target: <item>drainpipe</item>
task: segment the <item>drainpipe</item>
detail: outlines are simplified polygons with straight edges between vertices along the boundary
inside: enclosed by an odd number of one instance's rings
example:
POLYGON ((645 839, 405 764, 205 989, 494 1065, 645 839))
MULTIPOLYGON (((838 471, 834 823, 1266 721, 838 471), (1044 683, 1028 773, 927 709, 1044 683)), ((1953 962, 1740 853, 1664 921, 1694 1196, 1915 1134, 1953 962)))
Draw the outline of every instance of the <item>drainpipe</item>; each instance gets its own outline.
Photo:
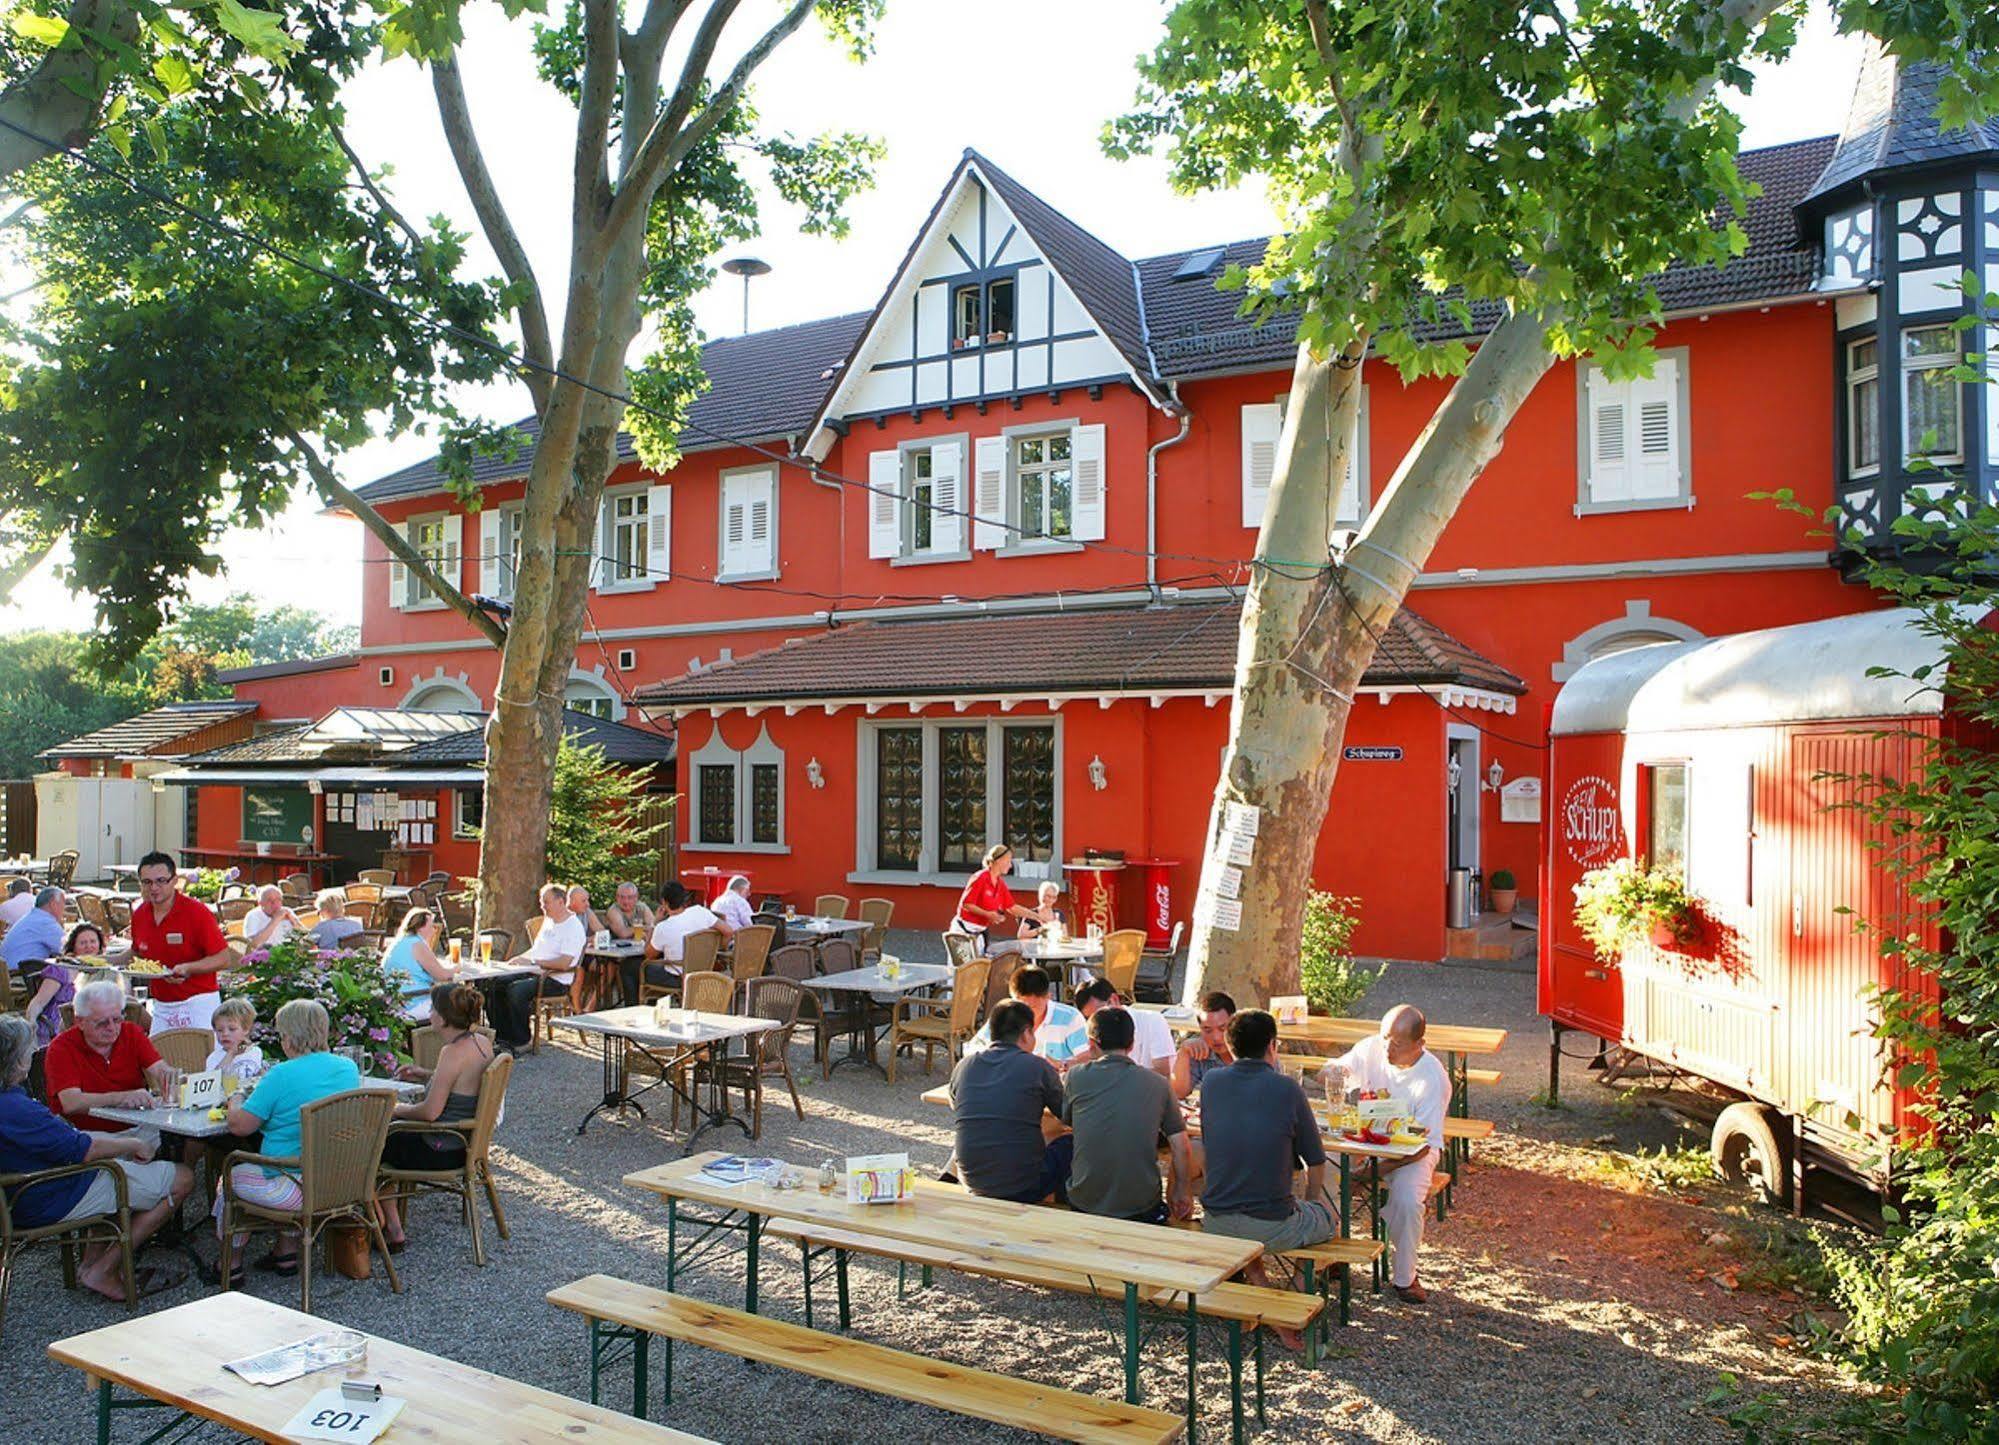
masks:
MULTIPOLYGON (((836 514, 838 521, 835 550, 836 566, 835 594, 840 595, 843 589, 845 557, 844 551, 846 506, 844 497, 845 489, 842 483, 828 478, 822 474, 820 461, 808 458, 807 474, 813 483, 841 495, 836 514)), ((837 624, 837 604, 832 604, 827 611, 827 625, 829 630, 837 624)), ((801 454, 794 442, 793 456, 801 454)))
POLYGON ((1156 606, 1162 599, 1158 582, 1157 545, 1157 460, 1161 452, 1184 441, 1191 429, 1191 411, 1180 402, 1176 382, 1168 382, 1168 391, 1172 401, 1171 410, 1179 417, 1179 428, 1176 434, 1152 445, 1147 451, 1146 497, 1146 585, 1156 606))

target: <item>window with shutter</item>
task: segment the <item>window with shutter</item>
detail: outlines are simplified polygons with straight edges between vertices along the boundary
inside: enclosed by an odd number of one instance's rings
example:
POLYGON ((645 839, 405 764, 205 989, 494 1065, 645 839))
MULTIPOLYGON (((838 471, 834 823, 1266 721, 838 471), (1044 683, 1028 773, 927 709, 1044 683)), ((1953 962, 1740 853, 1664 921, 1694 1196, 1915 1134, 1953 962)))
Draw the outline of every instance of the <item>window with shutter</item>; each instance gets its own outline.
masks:
MULTIPOLYGON (((1368 473, 1369 389, 1363 384, 1347 449, 1345 466, 1335 503, 1335 524, 1344 527, 1358 527, 1367 515, 1371 505, 1366 480, 1368 473)), ((1274 455, 1288 399, 1280 396, 1275 404, 1276 424, 1269 450, 1274 482, 1274 455)), ((1261 526, 1263 504, 1267 505, 1269 482, 1262 489, 1263 500, 1255 522, 1245 521, 1245 525, 1261 526)))
POLYGON ((1692 502, 1687 461, 1685 352, 1677 350, 1658 354, 1652 376, 1613 382, 1594 363, 1580 362, 1579 477, 1578 514, 1637 507, 1686 506, 1692 502))
POLYGON ((1012 539, 1008 529, 1007 480, 1008 438, 1002 436, 979 437, 974 444, 974 548, 991 551, 1008 544, 1012 539))
POLYGON ((903 476, 903 458, 897 450, 889 449, 870 453, 868 485, 869 553, 870 558, 894 558, 902 552, 903 476))
POLYGON ((1282 408, 1276 403, 1245 404, 1241 410, 1241 482, 1242 526, 1254 529, 1261 527, 1274 474, 1276 453, 1282 424, 1282 408))
POLYGON ((724 578, 764 577, 776 572, 775 539, 774 471, 766 467, 751 470, 723 473, 721 485, 720 534, 718 553, 718 575, 724 578))
POLYGON ((603 590, 646 590, 654 584, 650 571, 649 489, 642 487, 605 493, 600 512, 602 538, 599 588, 603 590))
MULTIPOLYGON (((405 525, 405 534, 414 550, 434 568, 449 575, 450 560, 447 556, 447 518, 443 516, 411 518, 405 525)), ((412 568, 397 567, 403 578, 401 606, 406 610, 434 609, 443 605, 419 572, 412 568)))

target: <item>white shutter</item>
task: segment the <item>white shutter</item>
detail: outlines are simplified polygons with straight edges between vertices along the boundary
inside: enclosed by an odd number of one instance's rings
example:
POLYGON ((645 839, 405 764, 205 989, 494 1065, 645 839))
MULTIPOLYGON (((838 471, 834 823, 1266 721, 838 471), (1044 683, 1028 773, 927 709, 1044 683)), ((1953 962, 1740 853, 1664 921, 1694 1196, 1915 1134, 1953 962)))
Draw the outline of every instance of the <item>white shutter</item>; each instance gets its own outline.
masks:
POLYGON ((501 566, 504 543, 503 516, 498 506, 487 506, 479 512, 479 543, 478 592, 483 595, 496 598, 501 596, 501 566))
POLYGON ((746 541, 746 561, 748 570, 759 573, 775 571, 777 567, 775 548, 775 516, 777 492, 777 474, 774 468, 748 476, 748 521, 746 541))
MULTIPOLYGON (((392 552, 387 570, 389 579, 389 604, 392 609, 403 610, 408 604, 408 567, 392 552)), ((391 524, 396 533, 406 541, 409 537, 409 525, 404 522, 391 524)))
POLYGON ((963 550, 965 533, 965 489, 963 483, 962 446, 956 442, 939 442, 931 447, 933 511, 931 535, 933 552, 950 554, 963 550))
POLYGON ((1275 403, 1245 404, 1241 409, 1241 457, 1242 526, 1259 530, 1263 520, 1274 475, 1276 454, 1282 426, 1282 407, 1275 403))
POLYGON ((901 552, 902 483, 900 453, 891 449, 872 453, 869 460, 869 556, 873 558, 893 558, 901 552))
POLYGON ((655 583, 665 582, 671 575, 670 563, 672 488, 665 485, 651 485, 647 491, 647 535, 646 564, 650 580, 655 583))
POLYGON ((1585 498, 1591 505, 1628 501, 1632 494, 1630 385, 1608 380, 1599 368, 1590 367, 1585 393, 1588 472, 1585 481, 1585 498))
POLYGON ((1098 541, 1105 537, 1106 488, 1105 473, 1105 429, 1103 424, 1087 424, 1074 427, 1071 438, 1072 494, 1072 537, 1078 541, 1098 541))
POLYGON ((1350 437, 1345 470, 1335 508, 1335 520, 1338 525, 1357 526, 1363 519, 1367 454, 1368 392, 1363 386, 1350 437))
POLYGON ((455 512, 446 515, 443 521, 443 560, 438 569, 444 579, 454 588, 462 592, 463 586, 462 566, 463 552, 463 515, 455 512))
POLYGON ((596 591, 608 585, 612 574, 610 521, 611 511, 608 497, 601 495, 594 530, 595 540, 593 550, 596 555, 588 570, 589 590, 596 591))
POLYGON ((748 520, 747 483, 753 479, 744 473, 723 477, 721 493, 721 533, 718 545, 718 574, 732 576, 751 570, 745 560, 748 520))
POLYGON ((1653 376, 1630 382, 1632 428, 1626 451, 1632 460, 1630 496, 1636 500, 1672 499, 1682 495, 1682 457, 1678 359, 1660 356, 1656 359, 1653 376))
POLYGON ((1007 541, 1006 460, 1008 442, 1004 436, 979 437, 975 443, 974 511, 977 518, 974 528, 974 548, 994 551, 1007 541))

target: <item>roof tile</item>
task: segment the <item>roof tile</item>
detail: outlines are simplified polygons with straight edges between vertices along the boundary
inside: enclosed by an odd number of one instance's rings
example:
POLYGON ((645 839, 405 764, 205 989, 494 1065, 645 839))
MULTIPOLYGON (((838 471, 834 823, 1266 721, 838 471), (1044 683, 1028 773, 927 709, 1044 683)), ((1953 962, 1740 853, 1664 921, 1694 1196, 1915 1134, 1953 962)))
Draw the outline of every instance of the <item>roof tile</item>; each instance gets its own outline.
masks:
POLYGON ((42 757, 111 757, 148 754, 169 754, 174 743, 219 725, 257 712, 258 703, 250 701, 218 700, 169 704, 148 711, 45 750, 42 757))

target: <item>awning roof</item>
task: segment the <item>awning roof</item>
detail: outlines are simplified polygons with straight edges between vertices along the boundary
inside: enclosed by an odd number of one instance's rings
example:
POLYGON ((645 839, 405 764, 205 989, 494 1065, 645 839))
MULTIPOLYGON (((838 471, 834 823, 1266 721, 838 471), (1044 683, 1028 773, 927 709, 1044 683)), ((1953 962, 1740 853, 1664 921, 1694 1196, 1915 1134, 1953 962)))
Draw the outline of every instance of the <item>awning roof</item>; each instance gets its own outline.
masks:
MULTIPOLYGON (((1154 691, 1229 690, 1233 684, 1241 614, 1239 602, 991 616, 978 613, 955 619, 850 623, 691 675, 649 685, 638 692, 637 701, 648 706, 689 707, 831 699, 1145 693, 1154 691)), ((1527 690, 1523 680, 1405 608, 1389 625, 1362 687, 1468 689, 1516 698, 1527 690)))
POLYGON ((261 786, 318 782, 324 786, 358 786, 391 790, 398 787, 483 785, 485 775, 481 768, 379 768, 330 766, 269 768, 181 767, 154 775, 153 781, 169 784, 193 786, 261 786))
POLYGON ((256 701, 214 700, 168 704, 134 716, 44 750, 40 757, 92 757, 115 758, 170 754, 174 743, 258 711, 256 701))
POLYGON ((1585 664, 1562 687, 1552 710, 1551 735, 1670 731, 1852 719, 1889 719, 1940 714, 1943 653, 1938 640, 1920 630, 1913 610, 1890 609, 1782 627, 1636 648, 1585 664), (1932 668, 1925 682, 1910 681, 1917 669, 1932 668), (1888 668, 1901 676, 1869 675, 1875 668, 1888 668))

